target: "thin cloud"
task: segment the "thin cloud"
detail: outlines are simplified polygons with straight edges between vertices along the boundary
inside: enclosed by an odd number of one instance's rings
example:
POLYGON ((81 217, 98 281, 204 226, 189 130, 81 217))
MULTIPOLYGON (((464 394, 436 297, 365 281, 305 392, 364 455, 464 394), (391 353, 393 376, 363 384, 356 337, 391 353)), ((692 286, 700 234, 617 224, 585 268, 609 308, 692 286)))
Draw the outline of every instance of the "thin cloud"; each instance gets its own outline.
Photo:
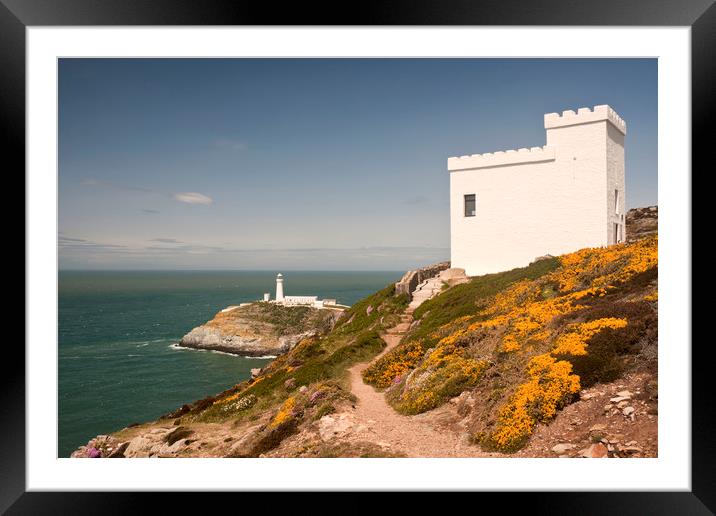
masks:
POLYGON ((58 240, 61 244, 66 243, 73 243, 86 242, 88 241, 84 239, 68 237, 64 236, 60 233, 58 240))
POLYGON ((126 246, 117 244, 100 243, 85 239, 58 235, 58 248, 63 251, 81 251, 104 252, 114 252, 122 249, 126 249, 126 246))
POLYGON ((174 194, 174 197, 177 201, 189 204, 211 205, 213 202, 212 198, 203 194, 195 192, 183 192, 174 194))
MULTIPOLYGON (((93 178, 85 178, 80 183, 81 185, 95 187, 102 187, 120 191, 138 192, 170 197, 180 202, 188 204, 210 205, 214 202, 212 198, 204 194, 196 192, 182 192, 170 194, 155 190, 131 185, 120 184, 93 178)), ((158 214, 159 210, 149 209, 141 209, 142 213, 149 214, 158 214)))
POLYGON ((156 238, 149 241, 155 242, 166 243, 175 244, 179 244, 184 243, 184 242, 171 238, 156 238))

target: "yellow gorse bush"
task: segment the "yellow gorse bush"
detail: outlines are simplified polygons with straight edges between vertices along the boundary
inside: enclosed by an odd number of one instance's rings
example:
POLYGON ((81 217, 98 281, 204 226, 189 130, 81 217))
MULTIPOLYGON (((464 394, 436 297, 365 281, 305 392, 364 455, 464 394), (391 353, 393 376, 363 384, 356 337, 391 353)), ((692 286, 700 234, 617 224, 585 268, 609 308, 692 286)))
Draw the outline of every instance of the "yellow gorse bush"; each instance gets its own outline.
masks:
POLYGON ((617 329, 627 326, 627 320, 622 318, 604 318, 593 321, 574 325, 572 331, 569 331, 557 338, 555 347, 552 353, 559 354, 567 354, 576 356, 587 354, 587 341, 594 335, 606 328, 617 329))
POLYGON ((417 366, 424 355, 424 351, 418 342, 413 342, 394 350, 389 359, 381 363, 379 368, 375 364, 364 371, 363 376, 364 380, 381 388, 389 387, 395 379, 400 377, 417 366))
POLYGON ((585 307, 579 301, 589 297, 602 297, 619 284, 658 265, 657 236, 633 243, 602 248, 585 249, 560 257, 560 268, 536 280, 525 280, 517 282, 498 294, 483 308, 480 319, 465 326, 466 317, 443 326, 440 330, 444 335, 439 344, 451 344, 482 329, 503 329, 502 345, 497 351, 506 352, 519 351, 528 340, 545 341, 553 335, 549 325, 555 317, 568 314, 585 307), (545 285, 559 285, 559 294, 545 299, 543 294, 545 285), (582 288, 576 289, 580 284, 588 284, 582 288))
POLYGON ((617 284, 626 280, 657 265, 658 261, 658 255, 657 251, 658 237, 653 237, 643 239, 631 244, 610 246, 605 248, 588 248, 560 257, 562 266, 559 276, 559 287, 562 292, 578 290, 581 285, 585 285, 581 288, 593 287, 597 288, 617 284))
POLYGON ((557 361, 548 353, 534 357, 529 363, 528 368, 529 381, 519 386, 516 392, 499 411, 497 426, 489 438, 501 451, 513 451, 521 447, 530 435, 538 422, 546 422, 553 418, 558 410, 580 389, 579 376, 572 374, 572 365, 564 360, 557 361))
POLYGON ((269 429, 273 429, 288 421, 292 417, 292 413, 296 403, 295 397, 291 396, 284 401, 279 410, 272 420, 269 425, 268 424, 269 429))
POLYGON ((555 346, 549 353, 536 356, 530 360, 527 370, 529 381, 521 385, 499 412, 497 425, 490 437, 491 442, 501 451, 513 451, 521 446, 531 434, 537 422, 546 422, 555 417, 557 410, 569 401, 573 395, 580 390, 580 377, 572 373, 572 365, 564 360, 556 360, 552 354, 572 355, 577 356, 587 354, 587 341, 593 336, 607 328, 616 329, 627 327, 627 320, 622 318, 602 318, 593 321, 572 325, 569 331, 557 338, 555 346))
POLYGON ((434 348, 424 359, 407 380, 405 387, 396 401, 397 408, 406 413, 419 413, 434 408, 450 397, 460 393, 454 391, 456 384, 460 392, 465 388, 476 385, 485 369, 490 365, 484 360, 479 360, 465 356, 465 350, 451 345, 434 348))

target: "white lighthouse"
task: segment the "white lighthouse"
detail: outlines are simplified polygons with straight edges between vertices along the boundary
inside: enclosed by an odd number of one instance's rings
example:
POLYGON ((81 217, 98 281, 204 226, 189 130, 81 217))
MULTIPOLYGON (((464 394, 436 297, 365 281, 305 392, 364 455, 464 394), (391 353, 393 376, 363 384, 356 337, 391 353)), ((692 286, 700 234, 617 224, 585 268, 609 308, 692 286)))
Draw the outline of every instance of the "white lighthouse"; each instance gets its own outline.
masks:
POLYGON ((283 284, 283 277, 281 273, 278 273, 276 279, 276 302, 280 302, 284 300, 283 284))

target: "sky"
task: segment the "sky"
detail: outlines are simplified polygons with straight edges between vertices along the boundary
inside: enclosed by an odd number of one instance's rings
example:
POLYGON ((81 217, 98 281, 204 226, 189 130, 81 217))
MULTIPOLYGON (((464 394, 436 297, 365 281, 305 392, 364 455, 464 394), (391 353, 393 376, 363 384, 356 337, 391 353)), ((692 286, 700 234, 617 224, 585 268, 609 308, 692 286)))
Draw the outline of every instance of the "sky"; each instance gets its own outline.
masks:
POLYGON ((657 204, 657 60, 651 59, 61 59, 59 63, 59 263, 61 269, 406 270, 449 258, 449 177, 446 167, 447 157, 545 145, 543 114, 609 103, 626 121, 626 208, 657 204))

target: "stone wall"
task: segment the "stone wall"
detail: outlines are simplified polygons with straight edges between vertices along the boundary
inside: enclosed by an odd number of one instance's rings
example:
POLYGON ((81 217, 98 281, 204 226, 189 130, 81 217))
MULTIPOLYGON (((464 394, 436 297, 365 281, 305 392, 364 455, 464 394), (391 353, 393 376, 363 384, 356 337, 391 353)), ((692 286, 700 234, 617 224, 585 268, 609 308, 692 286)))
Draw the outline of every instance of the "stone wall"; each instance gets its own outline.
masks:
POLYGON ((406 272, 402 278, 395 285, 395 294, 399 295, 404 293, 409 295, 412 300, 412 294, 418 285, 424 281, 435 276, 444 270, 450 268, 450 262, 441 262, 418 269, 406 272))

